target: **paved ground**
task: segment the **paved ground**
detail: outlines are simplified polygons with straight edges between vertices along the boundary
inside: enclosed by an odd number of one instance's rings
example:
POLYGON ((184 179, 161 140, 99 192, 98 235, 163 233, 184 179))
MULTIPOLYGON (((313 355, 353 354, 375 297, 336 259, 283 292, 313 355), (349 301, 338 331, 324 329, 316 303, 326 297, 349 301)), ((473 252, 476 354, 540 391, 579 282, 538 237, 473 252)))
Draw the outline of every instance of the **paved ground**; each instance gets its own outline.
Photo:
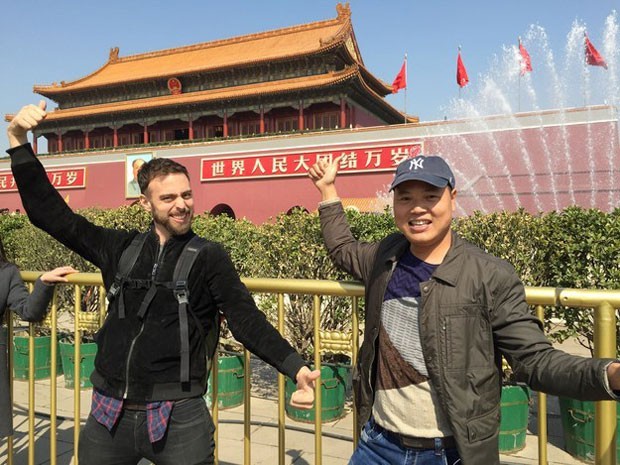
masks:
MULTIPOLYGON (((251 465, 274 465, 278 463, 277 432, 277 408, 272 370, 253 363, 253 396, 251 402, 251 465)), ((244 450, 243 433, 243 406, 220 411, 219 438, 219 465, 243 465, 244 450)), ((326 465, 346 465, 352 451, 352 416, 350 413, 337 421, 323 425, 323 437, 322 442, 323 458, 322 463, 326 465)), ((58 404, 57 465, 68 465, 72 464, 73 446, 73 390, 64 389, 62 376, 57 379, 58 391, 57 398, 58 404)), ((288 419, 285 443, 286 464, 310 465, 315 463, 313 426, 288 419)), ((36 417, 34 451, 36 465, 50 463, 49 419, 44 413, 49 411, 50 399, 50 380, 43 380, 36 383, 35 402, 37 411, 43 414, 36 417)), ((25 408, 28 404, 27 383, 15 382, 15 409, 14 465, 28 465, 28 421, 25 408)), ((549 439, 548 444, 549 465, 577 465, 585 463, 572 457, 562 450, 564 443, 557 399, 550 398, 548 404, 549 439)), ((503 465, 537 464, 536 407, 534 403, 525 449, 511 455, 501 455, 503 465)), ((90 408, 90 391, 86 390, 81 392, 81 408, 83 418, 90 408)), ((0 444, 0 465, 7 462, 6 440, 0 444)), ((574 353, 585 353, 580 347, 570 343, 563 346, 565 350, 574 353)), ((149 465, 144 460, 140 465, 149 465)))

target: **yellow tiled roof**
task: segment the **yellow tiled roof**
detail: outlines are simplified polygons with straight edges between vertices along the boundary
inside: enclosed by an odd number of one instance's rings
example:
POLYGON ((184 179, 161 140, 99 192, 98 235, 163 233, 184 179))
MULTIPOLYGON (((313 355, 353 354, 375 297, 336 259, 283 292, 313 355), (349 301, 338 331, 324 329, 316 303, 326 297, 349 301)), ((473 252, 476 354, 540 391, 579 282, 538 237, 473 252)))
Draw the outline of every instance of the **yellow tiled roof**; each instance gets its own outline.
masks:
POLYGON ((241 86, 229 87, 189 93, 117 102, 64 109, 57 109, 48 113, 46 120, 61 120, 70 118, 92 116, 100 114, 116 113, 139 109, 144 110, 168 106, 185 105, 193 103, 205 103, 225 99, 229 100, 237 98, 303 90, 333 85, 346 80, 359 76, 359 69, 356 65, 339 72, 331 72, 326 74, 300 77, 286 80, 256 83, 241 86))
MULTIPOLYGON (((334 19, 316 22, 275 30, 182 47, 123 57, 118 56, 118 48, 112 49, 107 63, 96 71, 75 81, 49 85, 34 85, 34 91, 43 95, 51 95, 121 83, 177 76, 196 72, 200 72, 284 59, 290 57, 309 55, 343 44, 349 37, 354 42, 348 4, 342 5, 337 5, 338 17, 334 19)), ((361 63, 356 51, 351 54, 361 63)), ((357 44, 351 43, 352 47, 357 51, 357 44)))

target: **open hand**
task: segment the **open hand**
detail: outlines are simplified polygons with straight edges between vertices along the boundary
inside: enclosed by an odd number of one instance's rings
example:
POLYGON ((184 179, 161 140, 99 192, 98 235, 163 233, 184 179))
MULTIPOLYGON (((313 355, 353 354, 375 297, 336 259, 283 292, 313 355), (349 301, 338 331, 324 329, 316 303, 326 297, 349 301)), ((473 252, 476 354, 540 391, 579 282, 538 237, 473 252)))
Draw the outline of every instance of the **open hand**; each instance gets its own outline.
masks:
POLYGON ((63 266, 54 269, 45 273, 40 276, 41 281, 45 284, 50 285, 55 284, 61 282, 68 282, 66 276, 70 274, 77 273, 77 270, 70 266, 63 266))

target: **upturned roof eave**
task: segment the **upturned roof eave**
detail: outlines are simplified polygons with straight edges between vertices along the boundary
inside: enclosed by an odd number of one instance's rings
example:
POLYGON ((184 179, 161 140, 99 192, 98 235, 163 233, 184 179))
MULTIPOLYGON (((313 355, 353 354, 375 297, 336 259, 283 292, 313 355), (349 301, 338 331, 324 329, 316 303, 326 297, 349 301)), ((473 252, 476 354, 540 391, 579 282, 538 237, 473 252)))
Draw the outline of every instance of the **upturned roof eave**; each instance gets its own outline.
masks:
POLYGON ((95 85, 87 87, 81 87, 78 89, 73 89, 69 87, 45 87, 37 86, 33 87, 33 92, 51 99, 54 96, 76 92, 88 91, 88 90, 109 88, 124 84, 146 82, 155 79, 166 78, 172 76, 180 77, 186 75, 190 75, 205 72, 220 72, 232 69, 238 69, 242 67, 254 66, 258 66, 265 63, 277 63, 290 60, 294 58, 304 58, 319 55, 344 44, 340 43, 338 44, 331 44, 316 50, 296 55, 286 55, 275 58, 267 58, 235 63, 230 65, 213 68, 204 68, 188 71, 182 74, 175 74, 175 72, 169 72, 154 74, 148 77, 132 80, 113 82, 101 85, 95 85))
POLYGON ((386 83, 377 77, 368 70, 364 66, 360 66, 360 71, 364 77, 367 82, 372 85, 375 91, 376 92, 383 97, 393 92, 391 86, 386 83))
POLYGON ((127 56, 114 60, 110 59, 102 66, 84 77, 68 82, 61 81, 61 85, 54 84, 50 85, 33 85, 33 92, 51 99, 55 96, 99 88, 107 88, 129 83, 137 83, 172 76, 180 76, 204 72, 211 72, 224 71, 232 68, 245 67, 249 65, 257 65, 268 62, 282 62, 297 57, 301 58, 320 54, 343 45, 349 32, 353 30, 349 15, 332 19, 297 26, 241 36, 226 39, 170 49, 127 56), (124 62, 178 53, 202 47, 210 47, 235 41, 252 40, 262 36, 267 37, 279 34, 285 34, 300 28, 308 29, 332 26, 341 23, 341 28, 331 37, 332 41, 324 46, 321 41, 319 48, 296 54, 291 54, 254 60, 248 60, 224 66, 211 68, 205 67, 181 72, 169 71, 153 74, 149 76, 123 81, 116 81, 108 83, 82 86, 76 89, 75 86, 103 72, 107 67, 124 62))
POLYGON ((383 96, 382 96, 369 86, 367 82, 363 78, 363 74, 360 66, 360 70, 358 72, 360 85, 364 87, 366 91, 365 95, 368 95, 373 100, 389 114, 396 119, 402 118, 406 118, 408 123, 415 123, 419 122, 419 117, 404 114, 395 108, 386 101, 383 96))
MULTIPOLYGON (((128 106, 138 103, 151 104, 148 109, 152 110, 180 105, 198 104, 202 102, 198 99, 191 102, 179 102, 174 98, 170 96, 163 96, 154 98, 135 100, 124 102, 118 102, 115 104, 93 105, 92 108, 95 112, 89 114, 75 115, 75 109, 57 110, 53 111, 48 114, 47 122, 54 121, 69 120, 73 118, 86 118, 108 113, 111 114, 126 113, 142 109, 128 106)), ((249 91, 244 93, 243 91, 236 95, 231 96, 229 95, 211 99, 208 103, 214 103, 250 97, 259 97, 267 95, 275 95, 288 92, 309 91, 339 84, 353 77, 358 72, 357 68, 352 68, 338 73, 334 74, 333 78, 324 82, 314 84, 312 83, 305 86, 301 85, 296 88, 287 88, 270 90, 268 89, 257 89, 251 92, 252 86, 245 86, 249 91)), ((195 94, 200 94, 205 95, 208 91, 204 91, 195 94)), ((196 95, 199 99, 200 95, 196 95)), ((183 94, 187 96, 190 94, 183 94)))
MULTIPOLYGON (((347 81, 356 80, 365 90, 366 97, 373 101, 388 114, 395 119, 400 119, 404 115, 389 104, 366 79, 369 74, 360 64, 354 64, 348 68, 335 74, 333 79, 317 84, 311 84, 294 88, 289 88, 272 90, 266 89, 258 89, 254 92, 242 92, 235 96, 227 96, 211 99, 210 103, 227 100, 251 97, 259 97, 269 95, 276 95, 289 92, 310 91, 330 86, 335 86, 347 81)), ((150 103, 154 100, 160 100, 161 105, 153 105, 149 108, 153 110, 180 104, 169 96, 152 99, 135 100, 126 102, 120 102, 108 110, 111 114, 125 113, 138 110, 134 107, 123 109, 122 104, 131 105, 137 102, 150 103)), ((56 110, 50 113, 49 121, 60 121, 64 119, 62 113, 74 113, 73 109, 67 110, 56 110)), ((108 111, 104 110, 96 113, 82 115, 68 116, 67 120, 77 117, 88 118, 103 114, 108 111)), ((408 122, 418 122, 420 118, 407 116, 408 122)), ((96 110, 111 106, 106 104, 102 106, 92 106, 96 110)), ((180 105, 202 103, 198 100, 193 102, 182 103, 180 105)), ((5 120, 10 121, 10 115, 6 115, 5 120)), ((246 87, 251 90, 251 85, 246 87)))

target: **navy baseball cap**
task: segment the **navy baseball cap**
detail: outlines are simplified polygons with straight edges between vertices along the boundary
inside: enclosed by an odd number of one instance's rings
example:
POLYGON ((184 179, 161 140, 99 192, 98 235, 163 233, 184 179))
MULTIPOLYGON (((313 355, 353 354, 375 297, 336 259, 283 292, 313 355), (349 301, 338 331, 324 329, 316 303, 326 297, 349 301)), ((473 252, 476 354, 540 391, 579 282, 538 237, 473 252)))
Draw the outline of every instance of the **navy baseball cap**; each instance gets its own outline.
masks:
POLYGON ((395 176, 390 188, 392 190, 401 183, 412 180, 422 181, 437 187, 442 188, 448 186, 455 188, 455 179, 452 171, 446 162, 442 157, 435 155, 419 155, 405 160, 398 165, 395 176))

